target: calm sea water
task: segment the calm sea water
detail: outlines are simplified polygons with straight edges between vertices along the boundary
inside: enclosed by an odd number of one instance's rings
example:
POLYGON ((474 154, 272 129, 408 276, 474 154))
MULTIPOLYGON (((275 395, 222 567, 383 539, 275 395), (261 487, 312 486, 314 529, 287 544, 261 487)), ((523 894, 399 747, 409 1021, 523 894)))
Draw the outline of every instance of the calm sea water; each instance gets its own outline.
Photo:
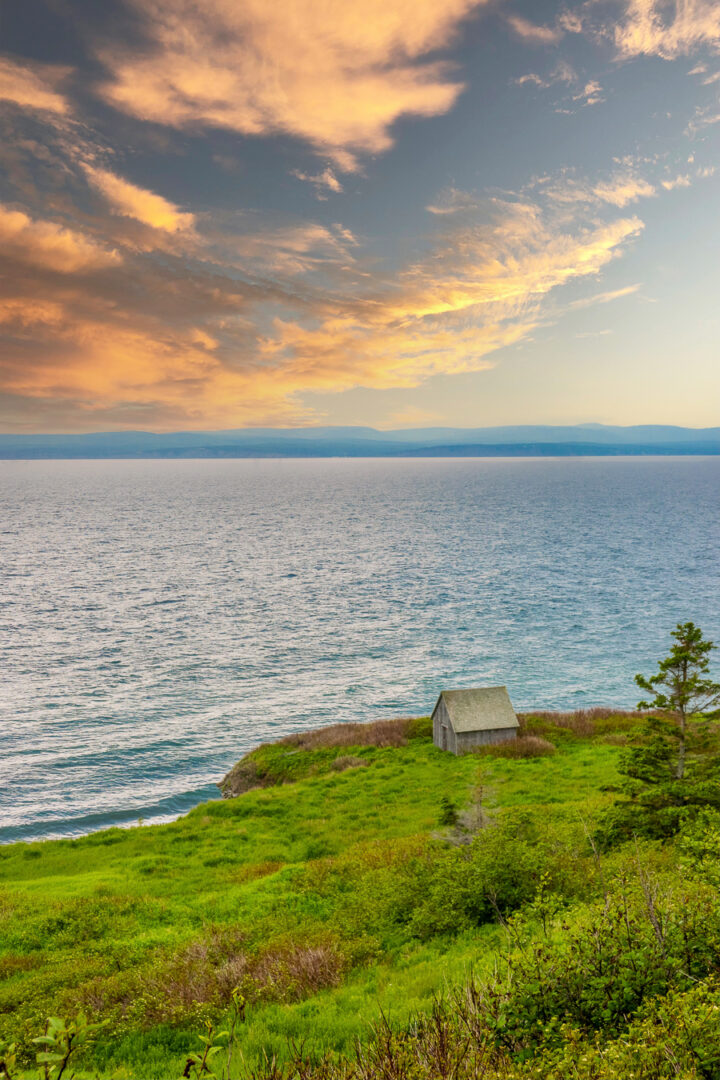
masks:
POLYGON ((2 577, 0 596, 0 841, 71 835, 115 824, 167 820, 218 794, 215 783, 243 752, 261 741, 331 722, 428 713, 443 687, 506 683, 516 707, 568 708, 636 702, 633 673, 652 670, 676 621, 694 619, 710 637, 720 638, 720 458, 550 460, 357 460, 0 462, 0 534, 2 577))

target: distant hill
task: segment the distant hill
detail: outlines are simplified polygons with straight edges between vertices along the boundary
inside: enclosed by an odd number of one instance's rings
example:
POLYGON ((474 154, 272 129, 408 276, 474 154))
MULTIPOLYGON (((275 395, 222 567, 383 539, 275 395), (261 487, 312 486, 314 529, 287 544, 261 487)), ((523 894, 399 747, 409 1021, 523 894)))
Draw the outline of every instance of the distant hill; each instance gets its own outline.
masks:
POLYGON ((657 425, 641 425, 624 427, 588 424, 571 426, 511 426, 480 428, 426 428, 385 431, 364 427, 313 427, 293 429, 258 428, 202 432, 155 433, 139 431, 102 432, 81 434, 0 434, 0 459, 161 458, 330 457, 589 456, 677 454, 720 454, 720 427, 699 429, 657 425))

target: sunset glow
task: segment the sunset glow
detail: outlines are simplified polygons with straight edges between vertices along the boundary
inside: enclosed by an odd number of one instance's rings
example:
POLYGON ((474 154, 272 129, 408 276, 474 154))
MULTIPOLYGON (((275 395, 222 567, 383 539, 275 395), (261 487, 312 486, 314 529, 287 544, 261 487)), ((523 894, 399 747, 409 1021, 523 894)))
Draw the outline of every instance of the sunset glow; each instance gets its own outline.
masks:
POLYGON ((712 424, 720 398, 717 356, 720 220, 717 178, 720 111, 720 11, 714 0, 600 0, 583 4, 412 0, 355 2, 194 0, 116 0, 73 15, 37 1, 25 12, 7 10, 0 68, 2 187, 0 194, 0 427, 5 431, 159 430, 350 423, 378 425, 607 422, 712 424))

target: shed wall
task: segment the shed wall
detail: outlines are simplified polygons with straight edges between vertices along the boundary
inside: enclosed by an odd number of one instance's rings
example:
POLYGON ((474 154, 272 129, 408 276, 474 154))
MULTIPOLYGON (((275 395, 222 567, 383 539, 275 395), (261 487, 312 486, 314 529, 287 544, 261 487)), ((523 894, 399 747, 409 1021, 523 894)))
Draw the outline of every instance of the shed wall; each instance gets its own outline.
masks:
POLYGON ((503 728, 462 733, 455 735, 456 745, 455 754, 466 752, 475 747, 503 742, 515 739, 517 735, 517 728, 503 728))
POLYGON ((444 702, 441 699, 432 717, 433 723, 433 741, 436 746, 442 749, 446 749, 454 754, 458 754, 457 743, 457 737, 449 718, 444 702), (446 745, 443 740, 443 725, 446 729, 446 745))

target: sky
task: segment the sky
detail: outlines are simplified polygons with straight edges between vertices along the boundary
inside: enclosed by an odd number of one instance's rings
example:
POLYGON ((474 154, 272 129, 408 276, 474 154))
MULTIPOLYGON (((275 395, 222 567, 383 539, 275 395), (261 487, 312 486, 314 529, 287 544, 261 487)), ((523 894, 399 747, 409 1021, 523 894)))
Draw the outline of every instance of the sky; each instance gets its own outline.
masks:
POLYGON ((720 425, 720 4, 715 0, 441 0, 28 0, 4 6, 0 23, 0 429, 5 432, 210 429, 357 424, 385 428, 543 423, 672 423, 698 427, 720 425))

